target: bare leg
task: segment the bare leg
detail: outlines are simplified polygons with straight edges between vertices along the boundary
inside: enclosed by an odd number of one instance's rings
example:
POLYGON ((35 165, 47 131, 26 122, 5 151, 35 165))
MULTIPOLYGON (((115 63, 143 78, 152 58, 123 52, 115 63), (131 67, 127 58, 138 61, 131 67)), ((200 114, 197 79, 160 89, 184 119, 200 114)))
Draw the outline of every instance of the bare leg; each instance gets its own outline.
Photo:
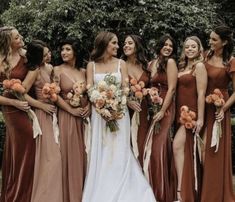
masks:
POLYGON ((175 137, 173 141, 173 148, 174 158, 177 175, 178 182, 177 185, 177 197, 179 201, 182 201, 181 195, 180 191, 181 191, 182 178, 184 163, 184 152, 186 137, 186 131, 184 126, 180 126, 180 127, 176 133, 175 137))

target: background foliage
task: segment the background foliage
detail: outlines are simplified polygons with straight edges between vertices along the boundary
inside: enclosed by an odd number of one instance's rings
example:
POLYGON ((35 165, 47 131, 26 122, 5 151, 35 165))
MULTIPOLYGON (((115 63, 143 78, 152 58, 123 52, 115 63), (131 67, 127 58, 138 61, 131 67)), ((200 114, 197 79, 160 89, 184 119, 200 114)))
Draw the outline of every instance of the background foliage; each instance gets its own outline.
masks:
POLYGON ((121 42, 126 34, 134 33, 142 36, 145 41, 146 45, 149 49, 150 56, 153 56, 153 48, 158 38, 165 33, 170 33, 176 40, 178 44, 185 39, 186 36, 194 34, 199 36, 206 47, 207 34, 218 18, 215 10, 220 7, 218 3, 207 0, 124 0, 102 0, 98 1, 94 0, 18 0, 10 0, 9 7, 1 16, 2 24, 15 26, 25 38, 26 42, 36 38, 47 42, 55 51, 60 41, 68 36, 76 37, 81 41, 81 45, 86 59, 88 58, 88 52, 92 49, 94 39, 98 32, 102 30, 108 30, 117 33, 121 42))

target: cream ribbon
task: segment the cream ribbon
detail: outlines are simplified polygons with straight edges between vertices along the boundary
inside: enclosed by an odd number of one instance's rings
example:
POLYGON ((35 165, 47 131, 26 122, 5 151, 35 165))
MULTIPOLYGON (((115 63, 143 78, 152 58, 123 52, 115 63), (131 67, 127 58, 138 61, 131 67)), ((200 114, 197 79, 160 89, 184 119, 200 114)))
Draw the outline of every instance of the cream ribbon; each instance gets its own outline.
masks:
POLYGON ((53 118, 52 122, 53 124, 53 130, 54 138, 56 143, 59 144, 59 130, 57 118, 56 113, 53 113, 52 119, 53 118))
POLYGON ((151 155, 152 149, 153 133, 154 133, 155 121, 152 121, 152 123, 149 130, 147 134, 147 137, 144 149, 143 164, 143 168, 144 174, 148 181, 149 181, 149 174, 148 169, 151 155))
POLYGON ((33 138, 35 138, 39 135, 42 135, 42 132, 39 124, 38 119, 35 113, 32 109, 28 109, 30 110, 27 112, 30 117, 32 121, 33 133, 33 138))
POLYGON ((137 140, 138 131, 139 125, 139 112, 134 112, 131 122, 131 138, 133 150, 134 155, 136 158, 137 159, 139 155, 137 140))
POLYGON ((84 125, 84 138, 85 146, 85 150, 87 154, 87 164, 89 164, 90 151, 91 145, 91 127, 90 118, 84 118, 87 120, 83 121, 84 125))
POLYGON ((218 150, 219 146, 220 138, 222 135, 222 133, 221 122, 219 122, 216 120, 215 120, 213 125, 212 132, 211 147, 212 147, 216 146, 215 150, 215 154, 218 150))

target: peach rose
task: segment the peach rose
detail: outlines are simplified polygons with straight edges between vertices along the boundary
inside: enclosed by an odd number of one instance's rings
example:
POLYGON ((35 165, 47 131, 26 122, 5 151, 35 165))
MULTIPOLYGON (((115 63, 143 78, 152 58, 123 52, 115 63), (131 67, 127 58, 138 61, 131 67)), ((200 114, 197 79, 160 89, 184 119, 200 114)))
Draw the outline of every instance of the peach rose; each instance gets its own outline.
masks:
POLYGON ((19 93, 23 94, 25 92, 25 88, 19 83, 14 83, 11 88, 13 90, 19 93))
POLYGON ((215 94, 219 96, 221 98, 223 98, 223 95, 221 91, 217 88, 215 90, 214 88, 214 92, 213 90, 214 94, 215 94))
POLYGON ((138 84, 142 87, 140 88, 144 88, 145 87, 145 83, 142 81, 141 80, 138 84))
POLYGON ((137 91, 136 93, 135 91, 135 97, 141 100, 143 99, 143 93, 141 91, 137 91))
POLYGON ((57 94, 56 93, 52 93, 54 94, 51 94, 50 99, 52 102, 56 102, 58 98, 57 94))
POLYGON ((137 90, 137 91, 141 91, 142 88, 141 87, 139 84, 136 84, 135 87, 137 90))
POLYGON ((186 122, 187 121, 183 118, 181 116, 179 120, 182 125, 184 125, 186 122))
POLYGON ((195 112, 190 110, 189 113, 189 114, 192 119, 196 119, 196 113, 195 112))
POLYGON ((215 101, 214 104, 216 107, 222 107, 224 103, 223 100, 224 99, 219 99, 215 101))
POLYGON ((96 108, 102 108, 105 104, 105 100, 101 98, 100 98, 96 100, 95 104, 96 108))
POLYGON ((130 87, 132 92, 136 92, 137 90, 135 86, 132 86, 130 87))
POLYGON ((3 81, 3 85, 4 89, 10 89, 12 84, 11 81, 6 79, 6 80, 3 81))
POLYGON ((188 107, 184 105, 184 107, 183 105, 180 109, 181 113, 183 111, 188 112, 189 110, 189 108, 188 107))
POLYGON ((207 104, 208 102, 209 104, 213 102, 211 95, 208 95, 205 100, 207 104))
POLYGON ((219 96, 215 94, 211 94, 212 101, 214 102, 219 99, 221 98, 219 96))
POLYGON ((148 93, 148 90, 145 88, 144 89, 143 87, 142 92, 145 97, 148 93))
POLYGON ((131 85, 136 85, 137 84, 137 80, 133 78, 130 80, 131 85))
POLYGON ((70 91, 68 94, 67 92, 67 98, 70 99, 74 96, 73 95, 70 91))
POLYGON ((187 122, 184 124, 185 128, 190 129, 194 128, 193 127, 193 123, 191 122, 187 122))

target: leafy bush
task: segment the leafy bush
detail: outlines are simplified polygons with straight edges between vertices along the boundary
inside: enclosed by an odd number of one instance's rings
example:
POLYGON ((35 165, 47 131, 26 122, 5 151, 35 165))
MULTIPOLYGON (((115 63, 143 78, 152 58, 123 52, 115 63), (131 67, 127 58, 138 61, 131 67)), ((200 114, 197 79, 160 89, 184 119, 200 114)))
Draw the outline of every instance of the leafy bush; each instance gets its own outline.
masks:
MULTIPOLYGON (((81 42, 82 48, 87 53, 92 49, 94 39, 98 32, 102 30, 109 30, 118 34, 120 41, 123 41, 125 35, 129 33, 133 33, 141 35, 144 39, 152 57, 153 53, 153 48, 158 38, 165 33, 170 33, 176 39, 178 43, 184 40, 186 36, 194 34, 198 35, 206 45, 207 33, 212 26, 216 17, 216 12, 217 4, 213 3, 208 0, 167 0, 163 1, 159 0, 134 0, 130 1, 116 0, 102 0, 98 1, 94 0, 39 0, 26 0, 22 1, 16 0, 12 0, 10 4, 10 8, 2 14, 1 18, 5 24, 17 27, 20 32, 24 36, 26 41, 30 41, 34 38, 38 38, 47 42, 55 51, 58 46, 59 41, 69 36, 77 37, 81 42)), ((89 56, 86 53, 86 58, 89 56)))

